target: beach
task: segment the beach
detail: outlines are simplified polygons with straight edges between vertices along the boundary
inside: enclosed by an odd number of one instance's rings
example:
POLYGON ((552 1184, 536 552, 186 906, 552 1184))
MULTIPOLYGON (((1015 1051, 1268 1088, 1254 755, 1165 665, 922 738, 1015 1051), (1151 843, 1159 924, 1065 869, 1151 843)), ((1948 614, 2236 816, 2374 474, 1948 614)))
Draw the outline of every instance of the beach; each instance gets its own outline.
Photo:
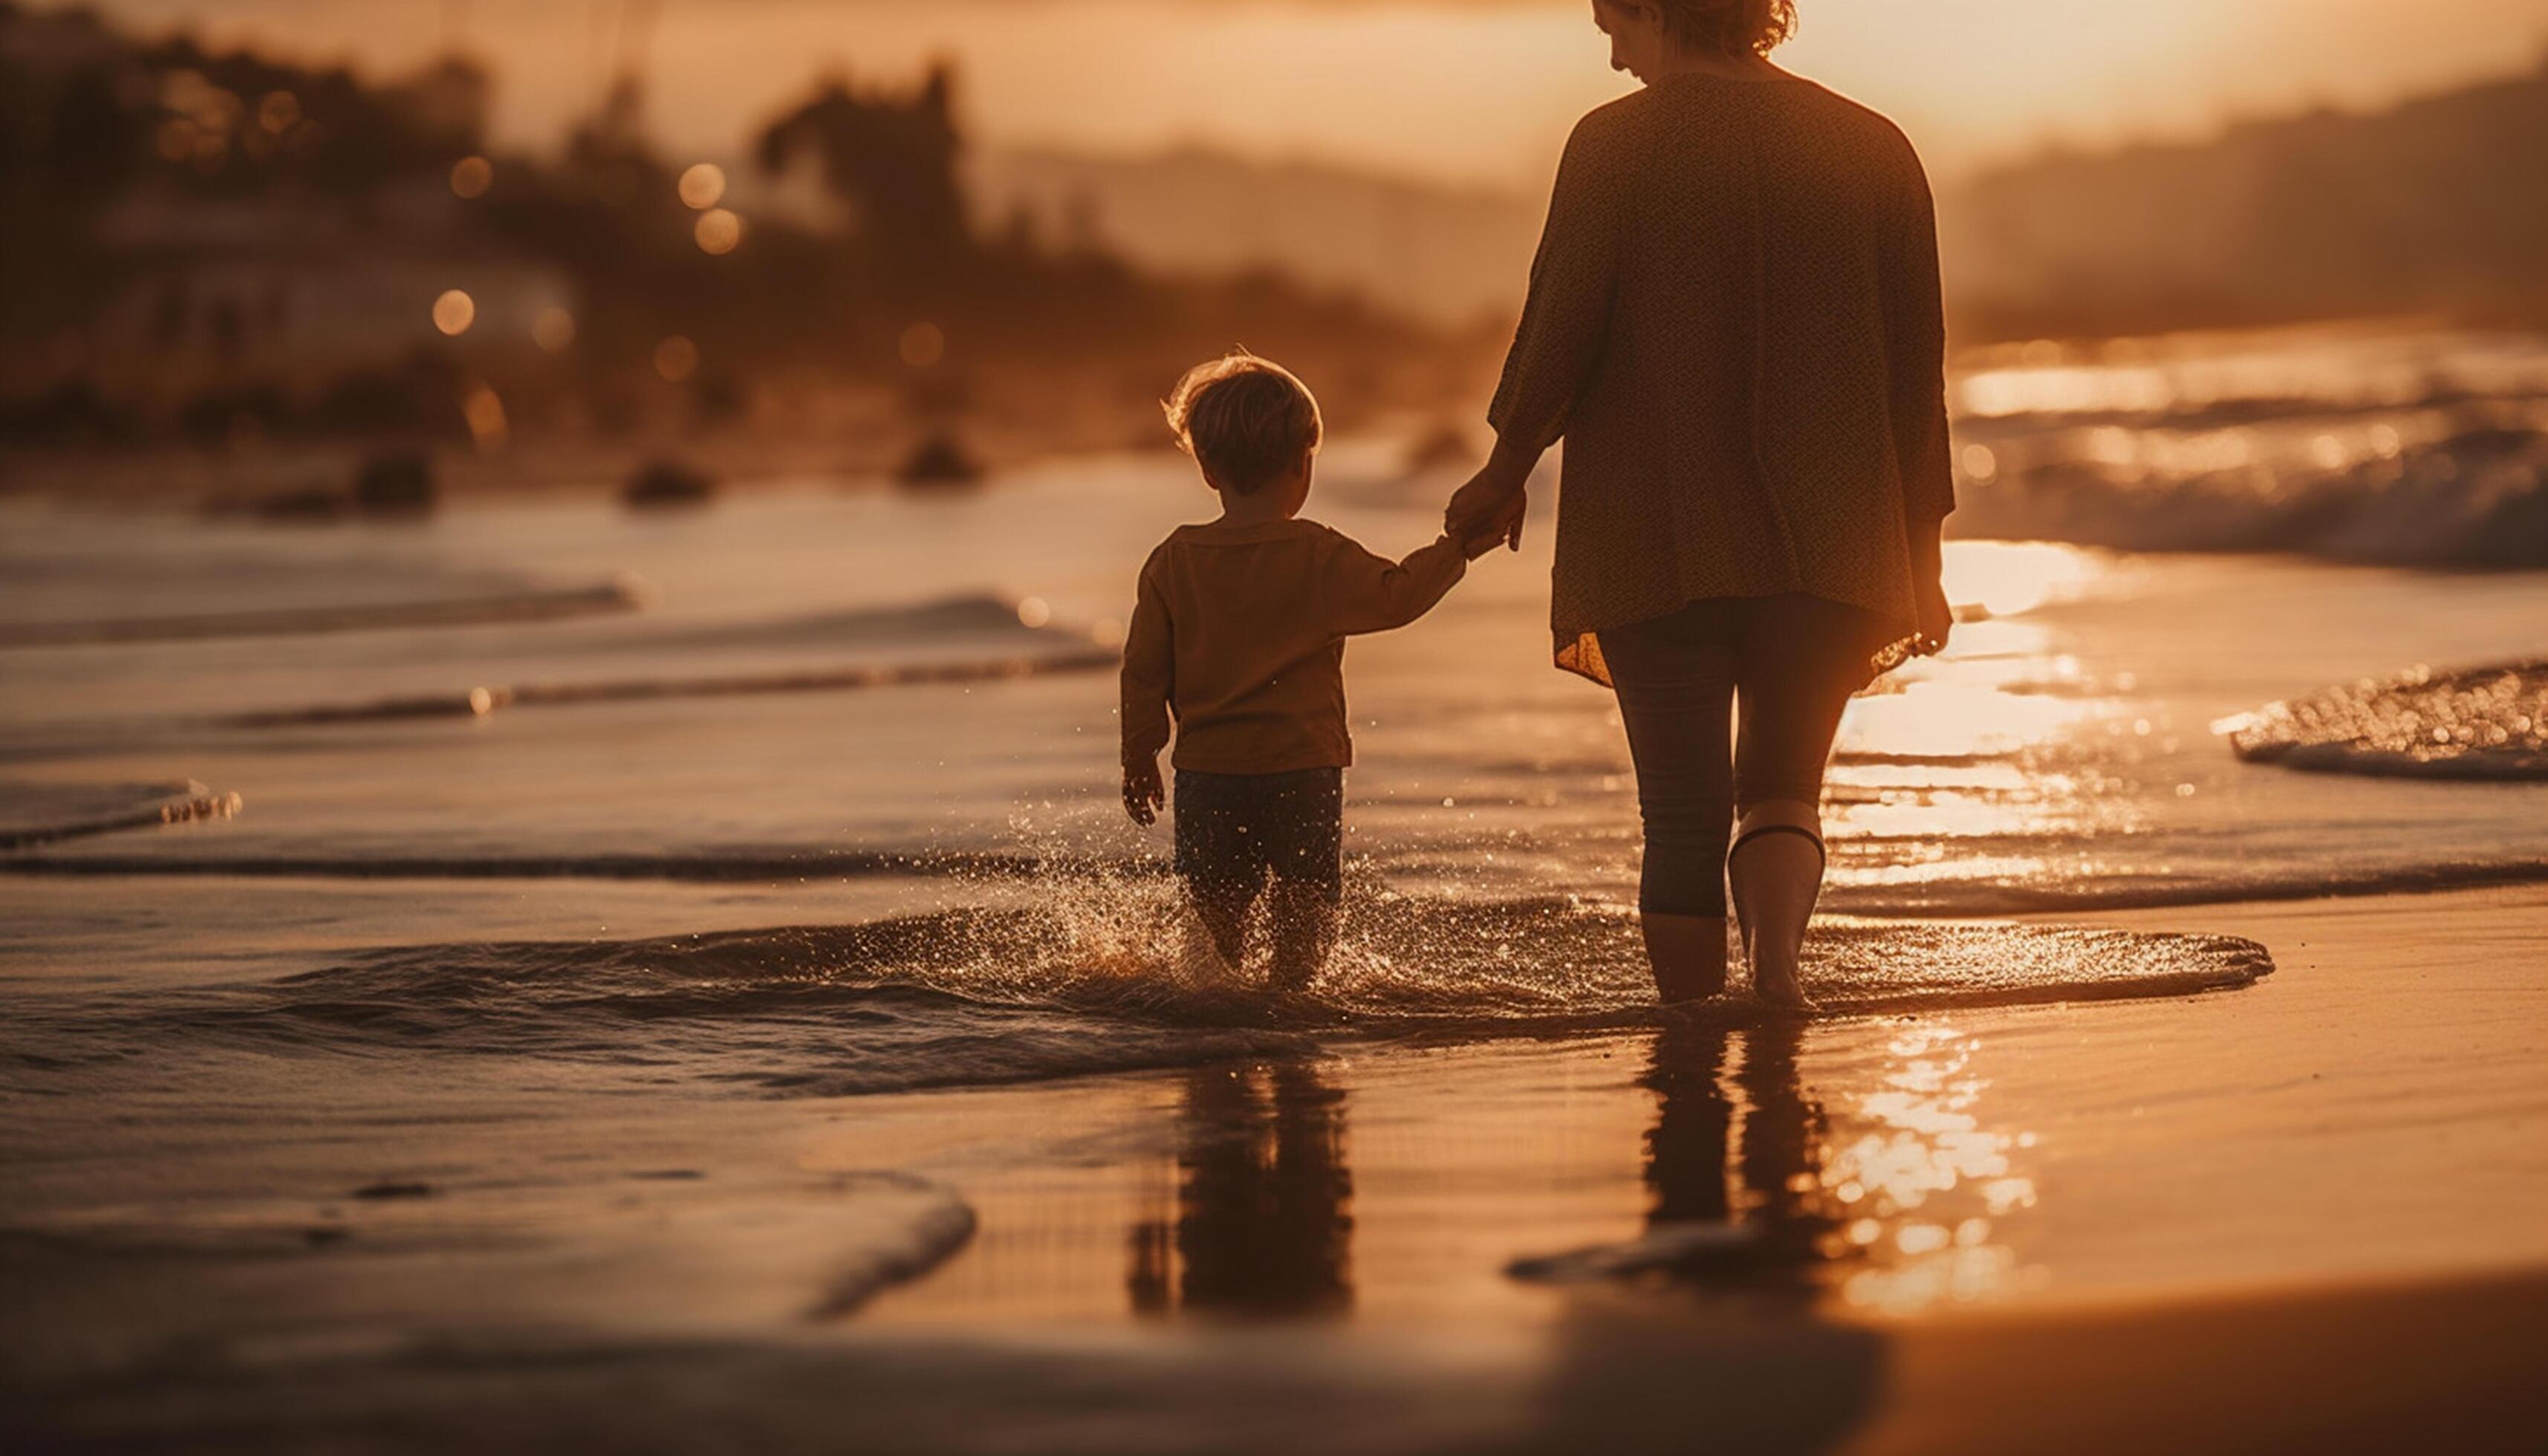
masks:
POLYGON ((644 1450, 746 1434, 807 1448, 1286 1449, 1312 1437, 1349 1449, 1524 1449, 1613 1434, 1633 1449, 1679 1449, 1688 1429, 1774 1449, 2249 1448, 2263 1437, 2369 1450, 2446 1416, 2477 1449, 2509 1449, 2548 1312, 2547 1245, 2527 1209, 2548 1175, 2548 1094, 2534 1072, 2545 1008, 2526 953, 2548 930, 2548 892, 2529 889, 2205 910, 2203 925, 2292 948, 2272 977, 2240 991, 2081 1009, 2058 1006, 1706 1031, 1736 1055, 1723 1096, 1656 1082, 1675 1030, 1470 1046, 1390 1046, 1334 1055, 839 1102, 725 1101, 366 1078, 407 1115, 302 1104, 295 1079, 214 1114, 119 1107, 119 1156, 58 1150, 101 1110, 28 1104, 14 1128, 9 1366, 23 1427, 74 1448, 419 1449, 457 1441, 527 1450, 570 1428, 644 1450), (1896 1206, 1852 1257, 1701 1247, 1624 1271, 1515 1280, 1511 1260, 1651 1241, 1656 1207, 1716 1176, 1716 1198, 1775 1228, 1856 1176, 1886 1179, 1896 1206), (389 1168, 422 1184, 411 1196, 361 1197, 389 1168), (1763 1137, 1811 1120, 1823 1134, 1790 1152, 1763 1137), (213 1150, 206 1123, 257 1129, 213 1150), (1960 1214, 1958 1235, 1933 1249, 1921 1234, 1960 1214), (876 1249, 899 1243, 910 1263, 878 1273, 876 1249))
MULTIPOLYGON (((2548 1021, 2548 785, 2535 776, 2541 575, 2350 557, 2320 536, 2330 507, 2258 485, 2202 550, 2021 531, 2041 483, 2103 461, 2110 489, 2227 497, 2224 434, 2320 460, 2321 489, 2375 501, 2457 460, 2418 549, 2465 539, 2502 454, 2413 399, 2331 397, 2243 342, 2180 409, 2124 429, 2109 395, 2148 389, 2144 366, 1969 374, 2001 499, 1974 478, 1977 536, 1948 546, 1956 639, 1852 705, 1824 804, 1833 862, 1806 977, 1822 1012, 1780 1021, 1743 998, 1656 1009, 1634 934, 1637 812, 1611 699, 1548 666, 1545 505, 1522 556, 1493 555, 1422 624, 1354 644, 1344 935, 1323 977, 1287 995, 1187 960, 1162 829, 1136 830, 1115 802, 1114 654, 1141 553, 1210 502, 1166 453, 1060 457, 928 496, 826 475, 773 477, 685 511, 627 510, 604 490, 467 499, 416 519, 287 526, 161 505, 0 499, 0 1425, 25 1449, 438 1450, 772 1444, 860 1450, 1549 1449, 1992 1450, 2520 1445, 2525 1383, 2548 1336, 2548 1087, 2537 1071, 2548 1021)), ((1328 449, 1311 512, 1389 552, 1428 540, 1452 480, 1360 437, 1328 449)), ((2414 342, 2502 386, 2487 410, 2536 410, 2532 353, 2414 342)))

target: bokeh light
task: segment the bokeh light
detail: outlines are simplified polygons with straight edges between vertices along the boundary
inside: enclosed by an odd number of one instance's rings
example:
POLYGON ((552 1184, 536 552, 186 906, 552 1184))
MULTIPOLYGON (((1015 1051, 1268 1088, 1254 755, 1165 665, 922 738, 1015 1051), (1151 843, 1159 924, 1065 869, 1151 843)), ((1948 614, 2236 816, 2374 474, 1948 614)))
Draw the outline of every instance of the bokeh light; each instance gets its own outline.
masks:
POLYGON ((726 209, 716 208, 702 213, 695 222, 694 239, 701 250, 712 255, 722 255, 733 251, 739 244, 742 234, 742 222, 736 214, 726 209))
POLYGON ((674 334, 663 339, 654 350, 653 361, 657 374, 666 381, 678 383, 687 379, 696 371, 700 360, 700 353, 695 343, 685 335, 674 334))
POLYGON ((444 291, 434 302, 431 313, 433 323, 438 330, 447 336, 457 336, 467 331, 475 321, 476 308, 474 301, 468 293, 458 289, 444 291))
POLYGON ((721 168, 711 163, 702 162, 693 165, 682 172, 678 180, 677 189, 682 201, 695 211, 713 208, 723 197, 727 184, 725 175, 721 168))
POLYGON ((907 365, 916 368, 929 368, 940 362, 946 353, 947 341, 943 330, 933 322, 922 320, 909 325, 900 336, 898 347, 900 356, 907 365))
POLYGON ((491 189, 494 179, 493 164, 484 156, 472 155, 463 158, 454 164, 448 177, 452 193, 465 200, 473 200, 484 196, 491 189))
POLYGON ((504 443, 508 430, 507 417, 500 399, 492 388, 482 383, 474 387, 468 394, 464 404, 464 415, 474 442, 482 451, 495 449, 504 443))
POLYGON ((543 350, 553 353, 562 352, 573 344, 577 335, 577 325, 573 314, 563 307, 553 305, 542 310, 533 322, 532 331, 533 340, 543 350))

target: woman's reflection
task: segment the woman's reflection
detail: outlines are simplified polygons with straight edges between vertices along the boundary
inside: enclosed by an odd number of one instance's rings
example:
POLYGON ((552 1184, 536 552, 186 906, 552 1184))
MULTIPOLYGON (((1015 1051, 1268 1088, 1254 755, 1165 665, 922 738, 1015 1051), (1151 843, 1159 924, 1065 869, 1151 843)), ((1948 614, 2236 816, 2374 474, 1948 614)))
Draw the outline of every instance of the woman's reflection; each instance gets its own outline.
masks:
POLYGON ((1351 1180, 1344 1153, 1344 1097, 1304 1060, 1200 1070, 1188 1076, 1181 1113, 1175 1219, 1144 1219, 1132 1228, 1129 1291, 1135 1311, 1157 1314, 1179 1309, 1252 1315, 1319 1315, 1342 1313, 1350 1308, 1351 1180))
POLYGON ((1784 1021, 1743 1029, 1692 1024, 1666 1029, 1653 1042, 1643 1084, 1658 1095, 1657 1118, 1645 1140, 1649 1238, 1684 1250, 1665 1265, 1692 1282, 1809 1295, 1812 1268, 1829 1256, 1838 1223, 1829 1214, 1820 1176, 1827 1140, 1823 1111, 1803 1090, 1797 1073, 1800 1026, 1784 1021), (1733 1059, 1732 1091, 1729 1095, 1725 1069, 1733 1059))

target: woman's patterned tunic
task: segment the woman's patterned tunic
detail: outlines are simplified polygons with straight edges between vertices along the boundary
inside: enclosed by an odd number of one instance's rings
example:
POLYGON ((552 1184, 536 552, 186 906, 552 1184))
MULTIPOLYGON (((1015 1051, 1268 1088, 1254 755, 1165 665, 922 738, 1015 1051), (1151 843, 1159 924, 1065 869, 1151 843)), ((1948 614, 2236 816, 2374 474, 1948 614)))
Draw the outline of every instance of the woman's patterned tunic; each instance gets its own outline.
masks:
POLYGON ((1813 83, 1778 72, 1750 82, 1695 74, 1671 77, 1585 116, 1566 146, 1523 316, 1489 416, 1500 434, 1527 447, 1565 441, 1552 608, 1558 665, 1607 682, 1594 632, 1666 614, 1694 599, 1803 592, 1869 609, 1883 630, 1868 643, 1871 673, 1899 662, 1917 625, 1910 525, 1943 517, 1955 506, 1944 396, 1944 333, 1931 192, 1914 148, 1889 121, 1813 83))

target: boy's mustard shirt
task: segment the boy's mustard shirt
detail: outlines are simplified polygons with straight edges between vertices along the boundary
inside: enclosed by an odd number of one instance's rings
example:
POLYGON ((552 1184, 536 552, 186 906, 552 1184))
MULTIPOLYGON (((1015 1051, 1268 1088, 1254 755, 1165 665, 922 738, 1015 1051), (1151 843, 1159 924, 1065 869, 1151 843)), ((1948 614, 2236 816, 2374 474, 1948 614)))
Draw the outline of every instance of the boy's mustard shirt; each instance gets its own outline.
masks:
POLYGON ((1446 536, 1394 563, 1317 521, 1293 519, 1232 525, 1219 522, 1179 527, 1150 555, 1141 572, 1121 674, 1123 754, 1127 763, 1149 762, 1169 741, 1171 712, 1175 722, 1175 769, 1254 775, 1350 765, 1352 757, 1341 671, 1345 637, 1403 626, 1426 612, 1463 577, 1466 563, 1459 545, 1446 536))

